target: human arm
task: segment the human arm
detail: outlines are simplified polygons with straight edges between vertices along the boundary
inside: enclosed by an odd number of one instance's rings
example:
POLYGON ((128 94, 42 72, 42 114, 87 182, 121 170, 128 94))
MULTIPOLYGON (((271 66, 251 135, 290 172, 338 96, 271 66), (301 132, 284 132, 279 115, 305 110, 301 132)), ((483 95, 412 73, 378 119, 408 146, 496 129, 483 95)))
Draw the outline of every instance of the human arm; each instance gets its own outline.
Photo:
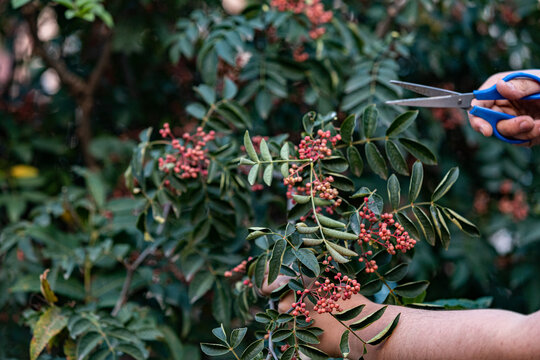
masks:
MULTIPOLYGON (((500 94, 509 100, 473 100, 471 105, 485 107, 494 110, 510 114, 515 116, 515 118, 500 121, 497 125, 497 128, 502 135, 506 137, 513 137, 518 139, 531 140, 527 145, 535 145, 540 144, 540 100, 518 100, 528 95, 540 92, 540 84, 534 80, 521 78, 516 79, 506 82, 501 79, 512 72, 502 72, 494 75, 486 80, 480 89, 485 89, 495 84, 500 94)), ((469 120, 471 125, 475 130, 480 132, 485 136, 490 136, 494 133, 488 122, 479 117, 469 114, 469 120)), ((522 70, 523 71, 540 77, 540 70, 522 70)))
MULTIPOLYGON (((480 310, 461 310, 445 311, 425 310, 389 305, 381 318, 367 328, 357 331, 356 335, 365 341, 372 338, 394 319, 397 314, 401 313, 399 322, 391 337, 379 345, 367 347, 366 360, 393 359, 445 359, 449 360, 458 359, 534 359, 540 357, 540 312, 526 316, 510 311, 490 309, 480 310)), ((325 331, 320 338, 319 348, 334 357, 340 357, 339 342, 345 327, 329 314, 318 314, 312 311, 311 315, 316 325, 325 331)), ((359 294, 349 300, 341 302, 343 309, 348 309, 365 303, 362 313, 355 319, 345 322, 347 324, 353 323, 381 308, 383 305, 374 303, 359 294)), ((362 355, 363 345, 356 337, 350 334, 351 359, 357 359, 362 355)), ((294 300, 292 292, 279 303, 279 311, 286 312, 294 300)), ((280 277, 275 283, 263 288, 263 292, 270 290, 289 280, 285 277, 280 277)))

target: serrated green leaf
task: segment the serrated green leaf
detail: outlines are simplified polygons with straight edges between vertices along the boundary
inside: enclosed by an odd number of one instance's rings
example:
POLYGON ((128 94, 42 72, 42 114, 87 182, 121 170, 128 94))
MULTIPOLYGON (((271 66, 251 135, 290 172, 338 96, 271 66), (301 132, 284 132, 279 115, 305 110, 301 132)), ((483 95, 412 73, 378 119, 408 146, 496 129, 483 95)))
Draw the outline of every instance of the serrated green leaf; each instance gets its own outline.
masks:
POLYGON ((417 296, 423 292, 427 289, 429 285, 429 281, 421 280, 423 281, 419 281, 411 282, 395 287, 393 290, 397 295, 408 298, 413 298, 417 296))
POLYGON ((212 333, 220 340, 225 343, 227 343, 227 336, 222 323, 221 326, 216 328, 212 329, 212 333))
POLYGON ((403 226, 408 233, 413 239, 417 240, 421 239, 420 238, 417 228, 407 215, 403 214, 405 213, 398 212, 396 215, 398 223, 403 226))
POLYGON ((244 137, 244 146, 248 155, 253 161, 258 163, 259 159, 252 142, 248 131, 246 130, 244 137))
POLYGON ((295 348, 294 347, 290 347, 281 355, 280 360, 291 360, 294 356, 295 352, 295 348))
POLYGON ((330 247, 337 251, 340 255, 347 256, 358 256, 358 254, 352 250, 342 246, 329 241, 326 242, 327 247, 330 247))
POLYGON ((273 164, 268 164, 270 165, 267 165, 263 173, 263 180, 267 186, 270 186, 272 182, 273 174, 273 164))
POLYGON ((382 287, 382 281, 379 280, 381 279, 374 279, 361 286, 360 292, 362 295, 369 296, 373 295, 378 292, 379 292, 382 287))
POLYGON ((265 90, 262 90, 257 93, 255 100, 255 107, 258 113, 261 117, 263 119, 267 119, 269 114, 272 107, 272 96, 269 92, 265 90))
POLYGON ((250 159, 246 158, 240 158, 239 165, 253 165, 257 164, 257 163, 250 159))
POLYGON ((194 303, 196 301, 201 297, 209 290, 210 290, 214 282, 214 276, 209 272, 205 271, 201 271, 196 274, 192 280, 189 285, 188 292, 188 296, 190 300, 190 303, 194 303))
POLYGON ((292 330, 286 329, 278 329, 273 333, 272 338, 273 341, 278 342, 282 341, 288 338, 293 334, 292 330))
POLYGON ((338 320, 342 321, 346 321, 351 320, 357 317, 362 311, 366 304, 362 304, 355 307, 340 313, 337 313, 332 316, 336 317, 338 320))
POLYGON ((82 336, 79 340, 77 344, 77 360, 81 360, 85 358, 103 339, 102 335, 98 333, 94 332, 89 332, 82 336))
POLYGON ((311 135, 316 117, 318 117, 316 113, 312 111, 310 111, 303 116, 302 121, 302 122, 305 132, 311 135))
POLYGON ((272 284, 276 279, 279 274, 280 269, 283 259, 283 255, 284 255, 287 243, 284 239, 278 239, 275 244, 273 249, 271 258, 269 264, 268 280, 268 284, 272 284))
POLYGON ((432 217, 437 221, 433 221, 438 225, 438 234, 442 244, 445 249, 449 249, 448 248, 450 241, 450 233, 447 225, 441 212, 438 208, 431 204, 430 210, 432 217))
POLYGON ((219 344, 205 343, 201 343, 200 346, 202 351, 206 354, 210 356, 218 356, 226 354, 230 351, 228 347, 224 345, 219 344))
POLYGON ((347 149, 347 154, 349 165, 351 171, 355 176, 359 177, 362 175, 364 164, 360 153, 356 147, 354 146, 349 146, 347 149))
POLYGON ((60 308, 53 306, 47 309, 44 313, 40 315, 39 319, 33 327, 33 336, 30 345, 30 360, 36 360, 40 354, 50 341, 67 326, 68 320, 61 312, 60 308))
POLYGON ((443 197, 450 189, 459 177, 459 168, 455 167, 449 170, 434 191, 431 199, 433 203, 443 197))
POLYGON ((298 339, 307 343, 312 344, 316 344, 320 343, 320 342, 317 337, 309 331, 307 330, 301 329, 297 329, 295 333, 298 339))
MULTIPOLYGON (((349 260, 336 251, 333 247, 329 246, 326 246, 327 249, 330 255, 332 256, 333 260, 339 263, 347 263, 349 260)), ((330 243, 328 242, 324 243, 327 245, 330 243)))
POLYGON ((399 313, 393 320, 390 324, 388 324, 385 328, 372 338, 366 342, 368 343, 366 344, 375 345, 376 345, 380 343, 389 337, 390 337, 397 325, 398 324, 401 313, 399 313))
MULTIPOLYGON (((290 155, 289 152, 289 143, 287 142, 286 141, 282 147, 281 147, 280 151, 280 155, 281 159, 286 160, 288 160, 290 155)), ((285 164, 287 164, 286 162, 285 164)))
POLYGON ((316 217, 321 225, 333 228, 345 228, 346 224, 328 217, 318 213, 317 212, 316 217))
POLYGON ((248 181, 250 185, 254 185, 257 179, 258 174, 259 170, 260 164, 255 164, 250 170, 248 176, 248 181))
MULTIPOLYGON (((332 183, 332 186, 340 190, 348 192, 354 191, 354 184, 352 180, 347 177, 340 174, 331 172, 327 172, 326 175, 328 176, 332 176, 334 180, 332 183)), ((316 196, 314 200, 315 201, 315 205, 320 206, 324 206, 328 205, 328 200, 322 199, 316 196)))
POLYGON ((298 195, 293 195, 293 199, 296 203, 301 204, 306 204, 310 201, 311 197, 310 196, 298 195))
POLYGON ((326 170, 327 169, 334 172, 341 173, 347 170, 348 166, 349 166, 348 161, 344 158, 340 156, 334 156, 330 157, 327 157, 320 161, 326 170))
POLYGON ((115 350, 118 351, 122 352, 123 354, 128 355, 134 359, 137 360, 144 360, 146 357, 144 353, 136 346, 131 344, 129 344, 123 343, 125 344, 120 344, 115 347, 115 350))
POLYGON ((206 109, 202 104, 198 103, 190 103, 185 109, 187 113, 198 119, 203 119, 206 114, 206 109))
POLYGON ((195 90, 208 105, 210 105, 214 104, 216 99, 216 95, 215 90, 211 87, 205 84, 202 84, 196 87, 195 86, 195 90))
POLYGON ((249 360, 253 359, 263 350, 264 346, 264 339, 260 339, 250 344, 245 350, 242 354, 241 359, 242 360, 249 360))
POLYGON ((257 260, 257 262, 255 266, 255 284, 259 289, 262 288, 265 276, 266 269, 267 263, 267 259, 266 255, 262 254, 257 260))
POLYGON ((386 164, 382 156, 377 147, 374 143, 368 142, 365 147, 365 153, 367 161, 369 165, 373 172, 380 176, 381 178, 386 180, 387 176, 387 172, 388 172, 386 164))
POLYGON ((478 228, 474 224, 464 217, 460 215, 460 214, 449 208, 440 207, 443 211, 444 215, 454 223, 459 229, 468 234, 476 237, 480 236, 480 232, 478 228))
POLYGON ((298 223, 294 226, 296 227, 296 231, 301 234, 311 234, 315 233, 319 231, 319 226, 309 227, 304 223, 298 223))
POLYGON ((355 114, 351 114, 345 119, 341 125, 340 131, 341 139, 344 143, 349 144, 352 142, 353 136, 354 131, 356 127, 356 116, 355 114))
POLYGON ((397 282, 403 279, 406 275, 408 271, 408 266, 410 266, 406 263, 403 263, 398 265, 386 272, 383 276, 387 281, 392 281, 397 282))
POLYGON ((250 233, 249 233, 245 240, 249 241, 254 240, 262 236, 266 235, 266 232, 262 231, 254 231, 250 233))
POLYGON ((351 241, 358 240, 358 236, 356 234, 352 234, 347 232, 341 231, 336 230, 323 227, 322 230, 323 234, 329 237, 330 237, 342 240, 347 240, 351 241))
POLYGON ((350 352, 349 343, 349 335, 350 331, 348 330, 347 330, 343 332, 343 333, 340 340, 340 350, 344 358, 347 358, 350 352))
POLYGON ((246 332, 247 332, 247 328, 240 328, 236 329, 233 329, 231 333, 230 341, 230 345, 232 348, 236 348, 241 342, 245 336, 246 332))
POLYGON ((260 152, 261 156, 264 161, 272 161, 272 158, 267 144, 264 138, 262 138, 260 144, 260 152))
POLYGON ((390 140, 385 141, 385 148, 387 157, 392 167, 400 174, 405 175, 409 175, 409 171, 406 160, 396 144, 390 140))
POLYGON ((418 114, 417 110, 413 111, 408 111, 397 116, 390 125, 386 131, 386 136, 390 137, 395 136, 401 133, 407 129, 415 120, 418 114))
POLYGON ((362 117, 364 133, 365 137, 368 138, 372 137, 377 127, 378 123, 378 111, 375 104, 371 104, 365 108, 362 117))
POLYGON ((395 211, 399 206, 401 194, 400 196, 400 185, 398 180, 394 173, 392 174, 388 180, 387 185, 387 190, 390 204, 395 211))
POLYGON ((313 252, 308 249, 303 248, 296 251, 294 251, 294 254, 300 262, 313 272, 317 277, 320 273, 320 269, 319 264, 316 257, 313 252))
POLYGON ((437 165, 437 159, 431 150, 424 145, 414 140, 405 138, 398 138, 399 142, 415 157, 419 160, 428 165, 437 165))
POLYGON ((300 344, 299 347, 300 352, 307 356, 312 360, 327 360, 329 357, 326 353, 314 347, 307 345, 300 344))
POLYGON ((422 186, 424 174, 423 170, 423 166, 420 161, 416 161, 412 168, 412 174, 410 179, 409 190, 409 202, 412 203, 416 200, 420 192, 422 186))
POLYGON ((234 98, 235 97, 238 91, 237 85, 230 79, 227 77, 225 77, 224 84, 223 94, 223 98, 228 99, 234 98))
POLYGON ((283 177, 285 178, 289 176, 289 164, 287 162, 283 162, 280 167, 280 171, 283 177))
POLYGON ((387 306, 384 306, 371 314, 365 317, 359 321, 354 323, 350 325, 351 330, 356 331, 360 330, 370 325, 376 321, 376 320, 380 319, 386 310, 387 306))
POLYGON ((303 243, 308 246, 314 246, 322 244, 324 240, 322 239, 304 238, 303 239, 303 243))
POLYGON ((367 187, 361 187, 356 193, 351 196, 351 198, 368 197, 372 194, 372 190, 371 192, 367 187))
POLYGON ((413 211, 420 227, 426 240, 430 245, 434 246, 436 238, 432 223, 424 212, 418 207, 413 207, 413 211))

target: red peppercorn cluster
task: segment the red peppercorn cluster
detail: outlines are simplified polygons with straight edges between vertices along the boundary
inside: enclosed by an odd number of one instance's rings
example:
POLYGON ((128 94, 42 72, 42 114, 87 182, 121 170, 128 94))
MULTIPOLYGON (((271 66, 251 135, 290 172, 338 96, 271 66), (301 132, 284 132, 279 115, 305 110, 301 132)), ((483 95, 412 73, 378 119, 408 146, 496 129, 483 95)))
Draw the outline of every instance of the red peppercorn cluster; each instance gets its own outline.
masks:
POLYGON ((207 176, 208 172, 207 168, 210 162, 207 156, 209 150, 205 148, 208 142, 215 139, 215 133, 213 130, 207 133, 203 131, 202 127, 198 127, 194 135, 185 132, 179 140, 171 132, 169 124, 165 123, 159 134, 164 138, 172 138, 171 146, 177 152, 174 154, 168 154, 163 158, 159 158, 159 168, 167 174, 172 170, 176 175, 183 179, 196 178, 200 175, 207 176))
MULTIPOLYGON (((336 208, 340 206, 342 200, 338 197, 339 191, 331 186, 335 179, 331 176, 320 178, 314 173, 315 179, 311 182, 304 183, 303 171, 310 164, 304 163, 300 165, 292 163, 289 169, 289 176, 284 178, 283 182, 287 187, 287 198, 292 199, 294 195, 312 195, 327 200, 334 200, 333 205, 324 207, 327 213, 332 214, 336 208)), ((314 162, 325 158, 332 155, 333 148, 341 138, 340 134, 332 136, 330 131, 325 131, 319 129, 314 139, 309 136, 304 137, 297 148, 298 154, 298 160, 304 160, 309 159, 314 162)), ((304 222, 308 215, 315 216, 311 212, 306 215, 300 219, 304 222)), ((315 212, 319 213, 324 209, 321 207, 317 207, 315 212)))
MULTIPOLYGON (((391 213, 384 213, 378 218, 373 211, 370 210, 366 204, 359 213, 359 217, 367 222, 360 223, 360 232, 358 236, 358 243, 364 250, 364 245, 375 246, 383 246, 390 255, 395 255, 398 250, 404 253, 413 248, 416 244, 416 240, 411 238, 403 226, 396 221, 391 213)), ((376 262, 372 259, 368 261, 367 256, 373 255, 372 249, 367 251, 362 252, 359 258, 359 262, 365 262, 366 266, 366 272, 371 273, 378 269, 376 262)), ((364 198, 364 204, 368 202, 369 198, 364 198)))
POLYGON ((509 214, 513 216, 514 221, 518 222, 523 220, 527 218, 529 211, 529 207, 526 201, 526 197, 524 191, 518 190, 512 195, 506 195, 501 198, 498 203, 498 207, 501 212, 505 214, 509 214))
POLYGON ((317 39, 325 33, 325 29, 322 25, 331 21, 333 16, 332 11, 324 11, 324 4, 319 0, 271 0, 271 6, 276 8, 280 11, 291 11, 297 14, 304 13, 312 25, 309 34, 312 39, 317 39))
POLYGON ((295 47, 293 51, 293 59, 297 62, 303 62, 309 59, 309 55, 305 50, 303 45, 298 45, 300 46, 295 47))
MULTIPOLYGON (((360 291, 360 284, 354 279, 349 278, 346 274, 344 277, 341 273, 337 273, 334 277, 334 283, 327 277, 320 281, 315 281, 311 287, 303 290, 297 290, 296 294, 300 297, 298 301, 291 304, 292 314, 294 316, 305 315, 307 323, 311 321, 310 312, 307 308, 304 298, 310 293, 317 300, 313 310, 320 314, 325 313, 331 313, 335 311, 339 312, 344 311, 338 303, 339 300, 348 300, 360 291)), ((328 258, 331 262, 331 257, 328 258)))
POLYGON ((233 275, 233 273, 239 273, 241 274, 246 272, 247 267, 247 263, 253 259, 254 258, 250 256, 247 260, 243 260, 241 263, 236 266, 231 270, 227 271, 224 272, 224 276, 227 277, 232 277, 233 275))
POLYGON ((310 136, 306 136, 300 143, 298 149, 300 159, 311 159, 312 161, 316 161, 332 155, 332 149, 328 147, 328 141, 330 141, 333 146, 341 139, 341 135, 339 134, 332 136, 330 131, 324 131, 319 128, 316 138, 311 138, 310 136))

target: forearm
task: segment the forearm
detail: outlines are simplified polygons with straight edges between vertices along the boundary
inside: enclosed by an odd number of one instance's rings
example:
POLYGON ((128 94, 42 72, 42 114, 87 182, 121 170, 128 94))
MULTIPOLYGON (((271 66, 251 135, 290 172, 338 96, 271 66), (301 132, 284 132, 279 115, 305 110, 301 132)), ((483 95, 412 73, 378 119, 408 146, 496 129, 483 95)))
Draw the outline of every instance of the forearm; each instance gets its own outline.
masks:
MULTIPOLYGON (((378 346, 368 346, 368 352, 364 358, 369 359, 455 359, 492 359, 496 358, 513 359, 527 359, 540 358, 540 348, 540 313, 527 316, 503 310, 478 310, 444 311, 422 310, 389 305, 383 317, 370 326, 355 333, 365 342, 375 335, 394 319, 397 314, 401 313, 400 322, 391 337, 378 346)), ((341 335, 345 329, 339 322, 327 314, 317 316, 316 325, 325 329, 325 333, 321 338, 321 348, 334 356, 339 356, 339 343, 341 335)), ((350 324, 379 309, 382 305, 372 303, 360 295, 344 303, 344 308, 351 308, 362 303, 367 305, 357 319, 345 323, 350 324)), ((362 355, 363 345, 352 333, 350 339, 351 352, 350 359, 358 358, 362 355)))

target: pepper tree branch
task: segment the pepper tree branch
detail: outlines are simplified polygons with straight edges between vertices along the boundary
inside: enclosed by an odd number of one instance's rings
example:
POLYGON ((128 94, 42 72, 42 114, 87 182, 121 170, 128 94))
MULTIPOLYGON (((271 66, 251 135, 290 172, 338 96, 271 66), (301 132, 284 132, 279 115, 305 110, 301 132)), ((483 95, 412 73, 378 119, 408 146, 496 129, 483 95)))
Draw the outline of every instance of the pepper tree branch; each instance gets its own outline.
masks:
POLYGON ((375 33, 378 38, 384 37, 388 32, 394 20, 401 11, 405 6, 407 4, 407 0, 397 0, 399 1, 394 1, 388 6, 387 13, 387 17, 381 22, 377 25, 375 33))
POLYGON ((21 9, 23 15, 29 27, 30 35, 33 41, 35 53, 51 68, 56 71, 62 83, 67 87, 69 91, 74 97, 78 105, 76 115, 77 128, 76 133, 81 145, 84 160, 87 166, 92 169, 97 169, 97 164, 89 149, 92 137, 91 126, 91 113, 94 106, 94 95, 99 83, 101 77, 109 62, 111 55, 111 31, 103 25, 102 26, 106 29, 101 53, 97 62, 87 80, 70 70, 62 59, 54 57, 50 54, 45 43, 40 40, 38 34, 38 16, 40 8, 38 3, 32 2, 21 9))

